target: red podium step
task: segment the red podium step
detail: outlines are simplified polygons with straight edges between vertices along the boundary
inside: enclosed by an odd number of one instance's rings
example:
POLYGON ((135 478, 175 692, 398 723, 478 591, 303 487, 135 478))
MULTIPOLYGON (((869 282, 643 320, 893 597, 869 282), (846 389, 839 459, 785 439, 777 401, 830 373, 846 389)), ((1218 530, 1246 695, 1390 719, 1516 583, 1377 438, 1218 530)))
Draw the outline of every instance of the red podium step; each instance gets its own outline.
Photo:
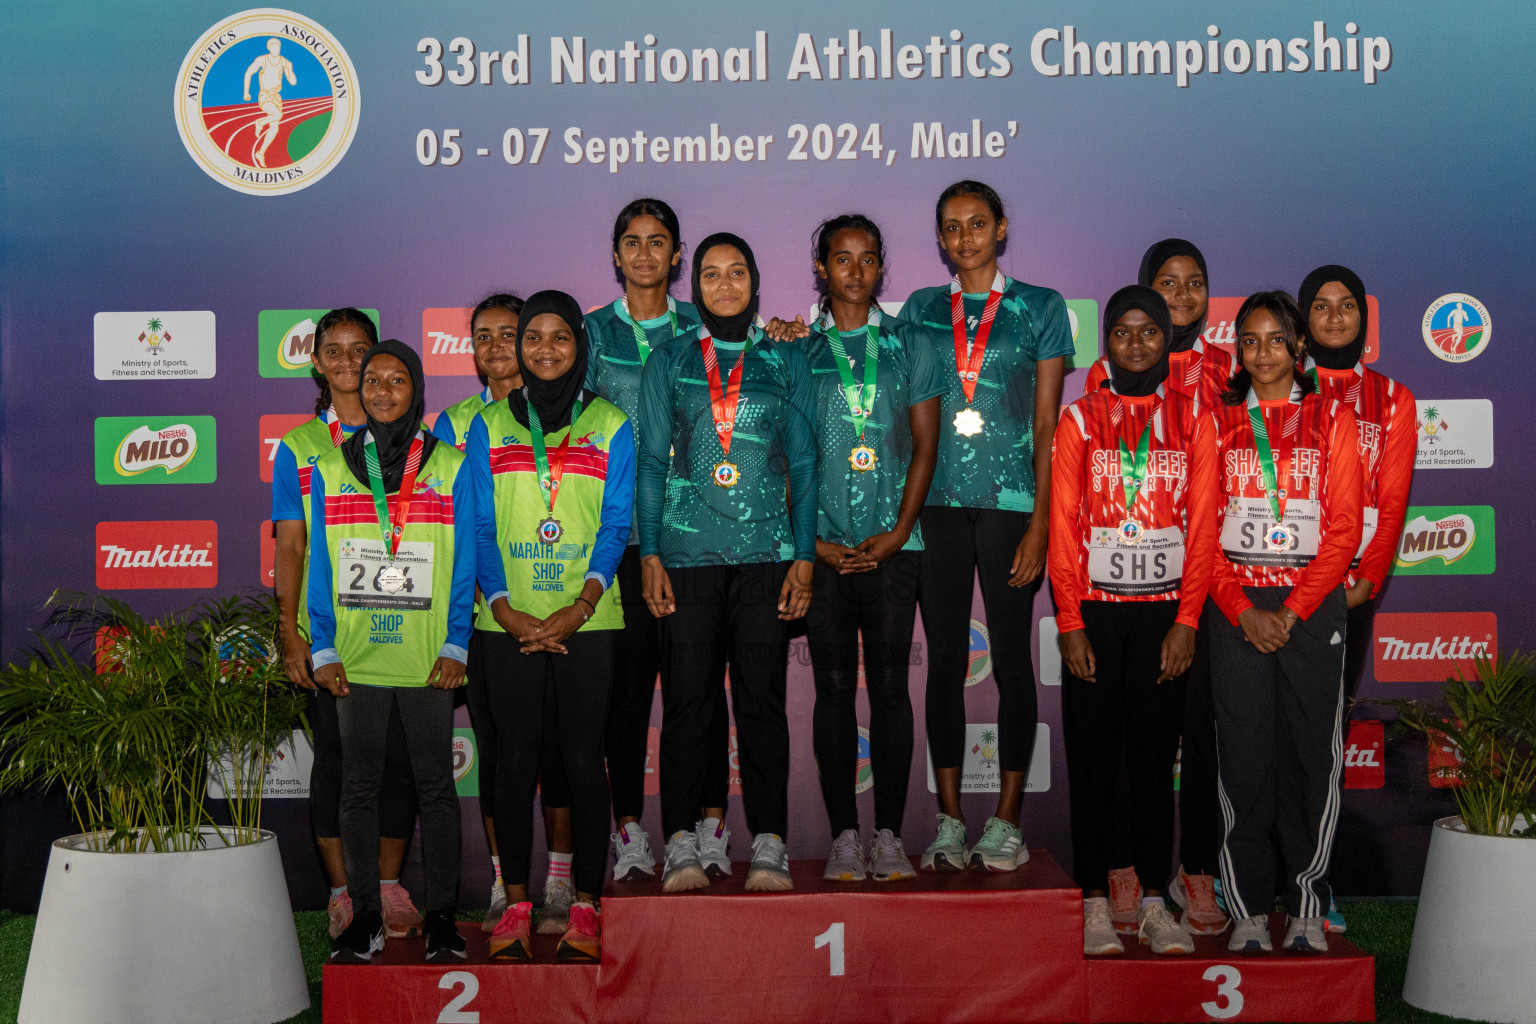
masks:
POLYGON ((1284 915, 1276 913, 1270 922, 1274 954, 1236 954, 1227 951, 1228 936, 1196 936, 1196 953, 1190 956, 1155 956, 1137 943, 1134 936, 1124 936, 1128 952, 1121 956, 1085 958, 1088 1020, 1105 1024, 1122 1022, 1253 1021, 1325 1022, 1374 1021, 1374 959, 1340 936, 1329 934, 1326 954, 1288 953, 1279 948, 1286 929, 1284 915))

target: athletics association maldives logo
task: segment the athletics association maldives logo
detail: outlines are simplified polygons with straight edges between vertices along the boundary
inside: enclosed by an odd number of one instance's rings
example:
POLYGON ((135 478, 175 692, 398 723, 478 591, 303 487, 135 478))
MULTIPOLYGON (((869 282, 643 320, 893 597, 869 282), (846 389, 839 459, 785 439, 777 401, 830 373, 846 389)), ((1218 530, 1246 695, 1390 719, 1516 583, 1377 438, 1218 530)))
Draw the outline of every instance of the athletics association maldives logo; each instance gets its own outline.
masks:
POLYGON ((868 728, 862 726, 858 726, 857 746, 855 772, 855 795, 868 791, 873 786, 872 750, 868 728))
POLYGON ((991 673, 990 633, 984 624, 974 618, 970 620, 968 665, 965 683, 967 687, 976 685, 991 673))
POLYGON ((1460 363, 1469 361, 1482 353, 1491 339, 1491 318, 1486 307, 1475 298, 1464 293, 1450 293, 1435 300, 1425 312, 1422 323, 1422 334, 1427 347, 1442 360, 1453 363, 1460 363))
POLYGON ((294 192, 316 182, 336 166, 354 139, 360 111, 357 73, 342 46, 325 28, 309 18, 281 9, 262 8, 237 13, 212 26, 186 54, 176 81, 175 112, 179 133, 190 155, 211 177, 230 188, 252 195, 276 195, 294 192))

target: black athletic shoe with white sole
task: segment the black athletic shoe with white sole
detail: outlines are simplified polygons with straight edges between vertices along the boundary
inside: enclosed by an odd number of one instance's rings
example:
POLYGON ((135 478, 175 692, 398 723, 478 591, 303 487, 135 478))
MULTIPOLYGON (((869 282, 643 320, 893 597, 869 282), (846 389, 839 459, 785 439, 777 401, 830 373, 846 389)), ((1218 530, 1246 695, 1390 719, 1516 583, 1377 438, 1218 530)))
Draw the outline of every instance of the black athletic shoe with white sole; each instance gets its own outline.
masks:
POLYGON ((333 940, 329 961, 335 963, 369 963, 374 954, 383 952, 385 937, 382 915, 376 912, 370 915, 357 915, 343 932, 333 940))
POLYGON ((458 930, 452 911, 431 911, 425 917, 424 929, 426 936, 425 959, 430 962, 447 962, 466 959, 466 942, 458 930))

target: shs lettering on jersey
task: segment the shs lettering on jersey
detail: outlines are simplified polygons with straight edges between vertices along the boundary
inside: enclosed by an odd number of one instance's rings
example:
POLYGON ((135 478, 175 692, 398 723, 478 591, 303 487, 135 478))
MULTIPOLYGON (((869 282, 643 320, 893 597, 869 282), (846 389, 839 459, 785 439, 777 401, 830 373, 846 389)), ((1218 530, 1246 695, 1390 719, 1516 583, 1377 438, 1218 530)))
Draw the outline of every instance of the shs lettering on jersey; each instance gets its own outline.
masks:
POLYGON ((543 498, 530 428, 518 422, 506 401, 488 406, 472 424, 466 449, 477 499, 479 560, 478 581, 486 599, 477 619, 476 628, 500 634, 501 629, 489 607, 496 598, 505 595, 513 608, 541 619, 573 603, 589 576, 597 576, 607 592, 582 630, 621 629, 624 619, 615 574, 629 533, 633 498, 634 439, 627 417, 613 404, 598 398, 581 407, 575 425, 545 434, 546 447, 552 459, 569 436, 552 511, 543 498), (540 524, 550 519, 559 521, 559 535, 550 543, 541 535, 540 524))
POLYGON ((1121 397, 1106 387, 1072 403, 1061 420, 1054 439, 1049 568, 1061 632, 1084 628, 1079 608, 1083 600, 1115 602, 1178 601, 1177 621, 1198 629, 1210 561, 1188 557, 1187 551, 1198 550, 1191 537, 1190 498, 1195 489, 1215 486, 1213 453, 1196 448, 1197 402, 1186 395, 1160 387, 1156 393, 1142 397, 1121 397))
POLYGON ((340 448, 324 454, 315 465, 310 488, 312 517, 308 597, 313 648, 317 665, 341 659, 351 681, 368 685, 423 687, 438 656, 467 659, 475 584, 474 502, 462 453, 448 444, 435 445, 417 477, 405 529, 393 560, 383 542, 378 514, 368 483, 354 477, 340 448), (391 588, 386 571, 391 565, 405 576, 403 584, 391 588))
POLYGON ((1212 433, 1215 447, 1217 487, 1207 495, 1196 495, 1197 509, 1215 506, 1218 552, 1212 564, 1209 593, 1232 624, 1251 604, 1241 588, 1279 586, 1293 588, 1284 603, 1305 620, 1328 594, 1342 584, 1361 539, 1361 467, 1358 455, 1359 437, 1353 413, 1345 406, 1312 393, 1302 396, 1297 386, 1289 399, 1254 403, 1264 421, 1277 486, 1271 496, 1263 483, 1266 471, 1247 406, 1218 405, 1201 429, 1212 433))
MULTIPOLYGON (((1236 362, 1226 351, 1208 343, 1202 338, 1197 338, 1190 349, 1169 353, 1169 370, 1165 386, 1168 390, 1198 400, 1201 409, 1210 409, 1220 401, 1220 396, 1228 387, 1231 374, 1236 370, 1236 362)), ((1090 368, 1084 388, 1084 396, 1094 394, 1110 376, 1109 358, 1105 356, 1095 361, 1090 368)))
POLYGON ((1363 525, 1361 542, 1345 584, 1350 587, 1361 579, 1370 580, 1374 597, 1390 572, 1406 515, 1417 448, 1417 411, 1414 395, 1402 384, 1360 364, 1348 370, 1334 370, 1313 366, 1309 358, 1307 370, 1314 371, 1320 394, 1352 410, 1357 421, 1362 478, 1363 525))

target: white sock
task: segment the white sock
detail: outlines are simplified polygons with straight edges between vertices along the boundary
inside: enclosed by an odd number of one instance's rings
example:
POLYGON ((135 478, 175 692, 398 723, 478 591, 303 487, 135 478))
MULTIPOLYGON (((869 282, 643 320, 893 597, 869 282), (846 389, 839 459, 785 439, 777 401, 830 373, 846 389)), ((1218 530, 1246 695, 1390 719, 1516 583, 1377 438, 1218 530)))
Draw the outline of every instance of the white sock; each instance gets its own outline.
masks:
POLYGON ((714 817, 710 817, 703 820, 701 828, 701 832, 706 834, 716 832, 722 824, 721 819, 714 817))
POLYGON ((1150 905, 1163 905, 1163 896, 1144 896, 1139 903, 1142 908, 1150 905))
POLYGON ((502 882, 501 866, 499 856, 491 856, 490 861, 493 868, 495 882, 499 883, 502 882))
POLYGON ((557 853, 550 850, 548 872, 546 880, 546 888, 552 883, 556 881, 569 885, 571 880, 571 867, 573 855, 568 853, 557 853))
POLYGON ((398 878, 386 880, 382 879, 381 878, 380 883, 381 888, 385 886, 400 884, 398 878))
POLYGON ((335 900, 347 892, 347 886, 344 884, 340 886, 330 888, 330 899, 335 900))

